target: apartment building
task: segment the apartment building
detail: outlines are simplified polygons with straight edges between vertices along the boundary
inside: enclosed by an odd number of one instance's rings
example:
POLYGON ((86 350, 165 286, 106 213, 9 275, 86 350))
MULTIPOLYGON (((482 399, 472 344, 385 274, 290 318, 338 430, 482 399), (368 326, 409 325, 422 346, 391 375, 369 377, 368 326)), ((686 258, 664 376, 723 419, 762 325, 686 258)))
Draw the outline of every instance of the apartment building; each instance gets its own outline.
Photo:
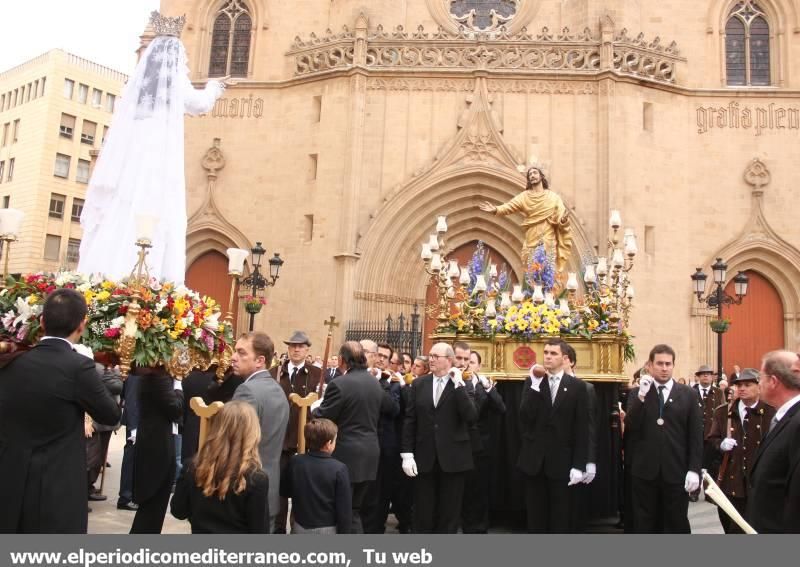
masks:
POLYGON ((97 155, 110 125, 115 105, 127 76, 119 72, 55 48, 22 64, 0 73, 0 206, 19 209, 26 213, 21 233, 10 249, 9 272, 16 273, 55 270, 61 268, 73 269, 77 264, 81 237, 80 216, 84 202, 93 160, 97 155))

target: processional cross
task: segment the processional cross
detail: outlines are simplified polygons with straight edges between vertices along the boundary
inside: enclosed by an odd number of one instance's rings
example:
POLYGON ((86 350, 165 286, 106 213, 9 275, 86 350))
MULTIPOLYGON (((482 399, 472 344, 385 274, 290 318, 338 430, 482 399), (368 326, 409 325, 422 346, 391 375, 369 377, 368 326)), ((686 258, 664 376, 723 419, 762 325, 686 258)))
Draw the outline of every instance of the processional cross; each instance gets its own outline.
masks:
POLYGON ((320 380, 317 387, 317 392, 310 392, 304 398, 296 393, 290 394, 289 400, 299 407, 298 426, 298 453, 305 453, 305 444, 304 429, 308 416, 308 410, 313 403, 319 399, 319 394, 322 393, 325 382, 325 376, 327 368, 327 363, 330 353, 331 341, 334 328, 339 326, 339 322, 336 322, 335 316, 331 315, 330 319, 322 323, 329 328, 327 336, 322 368, 320 374, 320 380))

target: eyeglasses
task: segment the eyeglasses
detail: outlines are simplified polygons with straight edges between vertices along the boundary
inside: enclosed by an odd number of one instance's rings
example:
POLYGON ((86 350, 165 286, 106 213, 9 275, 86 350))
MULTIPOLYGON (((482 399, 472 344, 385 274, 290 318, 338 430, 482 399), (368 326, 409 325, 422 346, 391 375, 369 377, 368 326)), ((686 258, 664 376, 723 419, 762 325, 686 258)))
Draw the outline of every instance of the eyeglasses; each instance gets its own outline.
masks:
POLYGON ((429 360, 436 360, 442 358, 449 358, 445 355, 439 355, 434 353, 430 353, 428 356, 429 360))

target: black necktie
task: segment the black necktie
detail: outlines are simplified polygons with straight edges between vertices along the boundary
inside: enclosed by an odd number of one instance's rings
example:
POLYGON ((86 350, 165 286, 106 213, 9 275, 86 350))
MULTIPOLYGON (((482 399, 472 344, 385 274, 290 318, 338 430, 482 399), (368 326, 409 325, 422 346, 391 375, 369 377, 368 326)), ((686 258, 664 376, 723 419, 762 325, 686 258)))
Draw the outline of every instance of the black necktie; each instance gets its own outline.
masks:
POLYGON ((663 393, 666 388, 665 386, 658 386, 658 391, 659 413, 659 417, 663 416, 663 411, 665 403, 663 397, 663 393))
POLYGON ((293 388, 294 386, 296 377, 299 369, 296 366, 292 371, 292 373, 290 377, 290 383, 293 388))
POLYGON ((705 402, 707 395, 707 390, 708 389, 704 388, 702 390, 702 401, 705 402))

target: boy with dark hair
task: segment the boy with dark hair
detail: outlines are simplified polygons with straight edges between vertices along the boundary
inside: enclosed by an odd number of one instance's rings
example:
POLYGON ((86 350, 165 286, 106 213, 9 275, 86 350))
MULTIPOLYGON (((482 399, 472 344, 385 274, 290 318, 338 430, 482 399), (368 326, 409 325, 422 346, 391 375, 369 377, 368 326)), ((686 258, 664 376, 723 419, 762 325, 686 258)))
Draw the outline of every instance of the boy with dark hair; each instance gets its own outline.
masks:
POLYGON ((305 424, 304 433, 307 450, 305 454, 294 455, 281 478, 280 495, 285 498, 292 498, 292 507, 294 518, 292 534, 320 534, 324 535, 350 533, 352 518, 352 500, 350 480, 347 466, 331 456, 335 448, 338 429, 333 421, 323 418, 316 418, 305 424))

